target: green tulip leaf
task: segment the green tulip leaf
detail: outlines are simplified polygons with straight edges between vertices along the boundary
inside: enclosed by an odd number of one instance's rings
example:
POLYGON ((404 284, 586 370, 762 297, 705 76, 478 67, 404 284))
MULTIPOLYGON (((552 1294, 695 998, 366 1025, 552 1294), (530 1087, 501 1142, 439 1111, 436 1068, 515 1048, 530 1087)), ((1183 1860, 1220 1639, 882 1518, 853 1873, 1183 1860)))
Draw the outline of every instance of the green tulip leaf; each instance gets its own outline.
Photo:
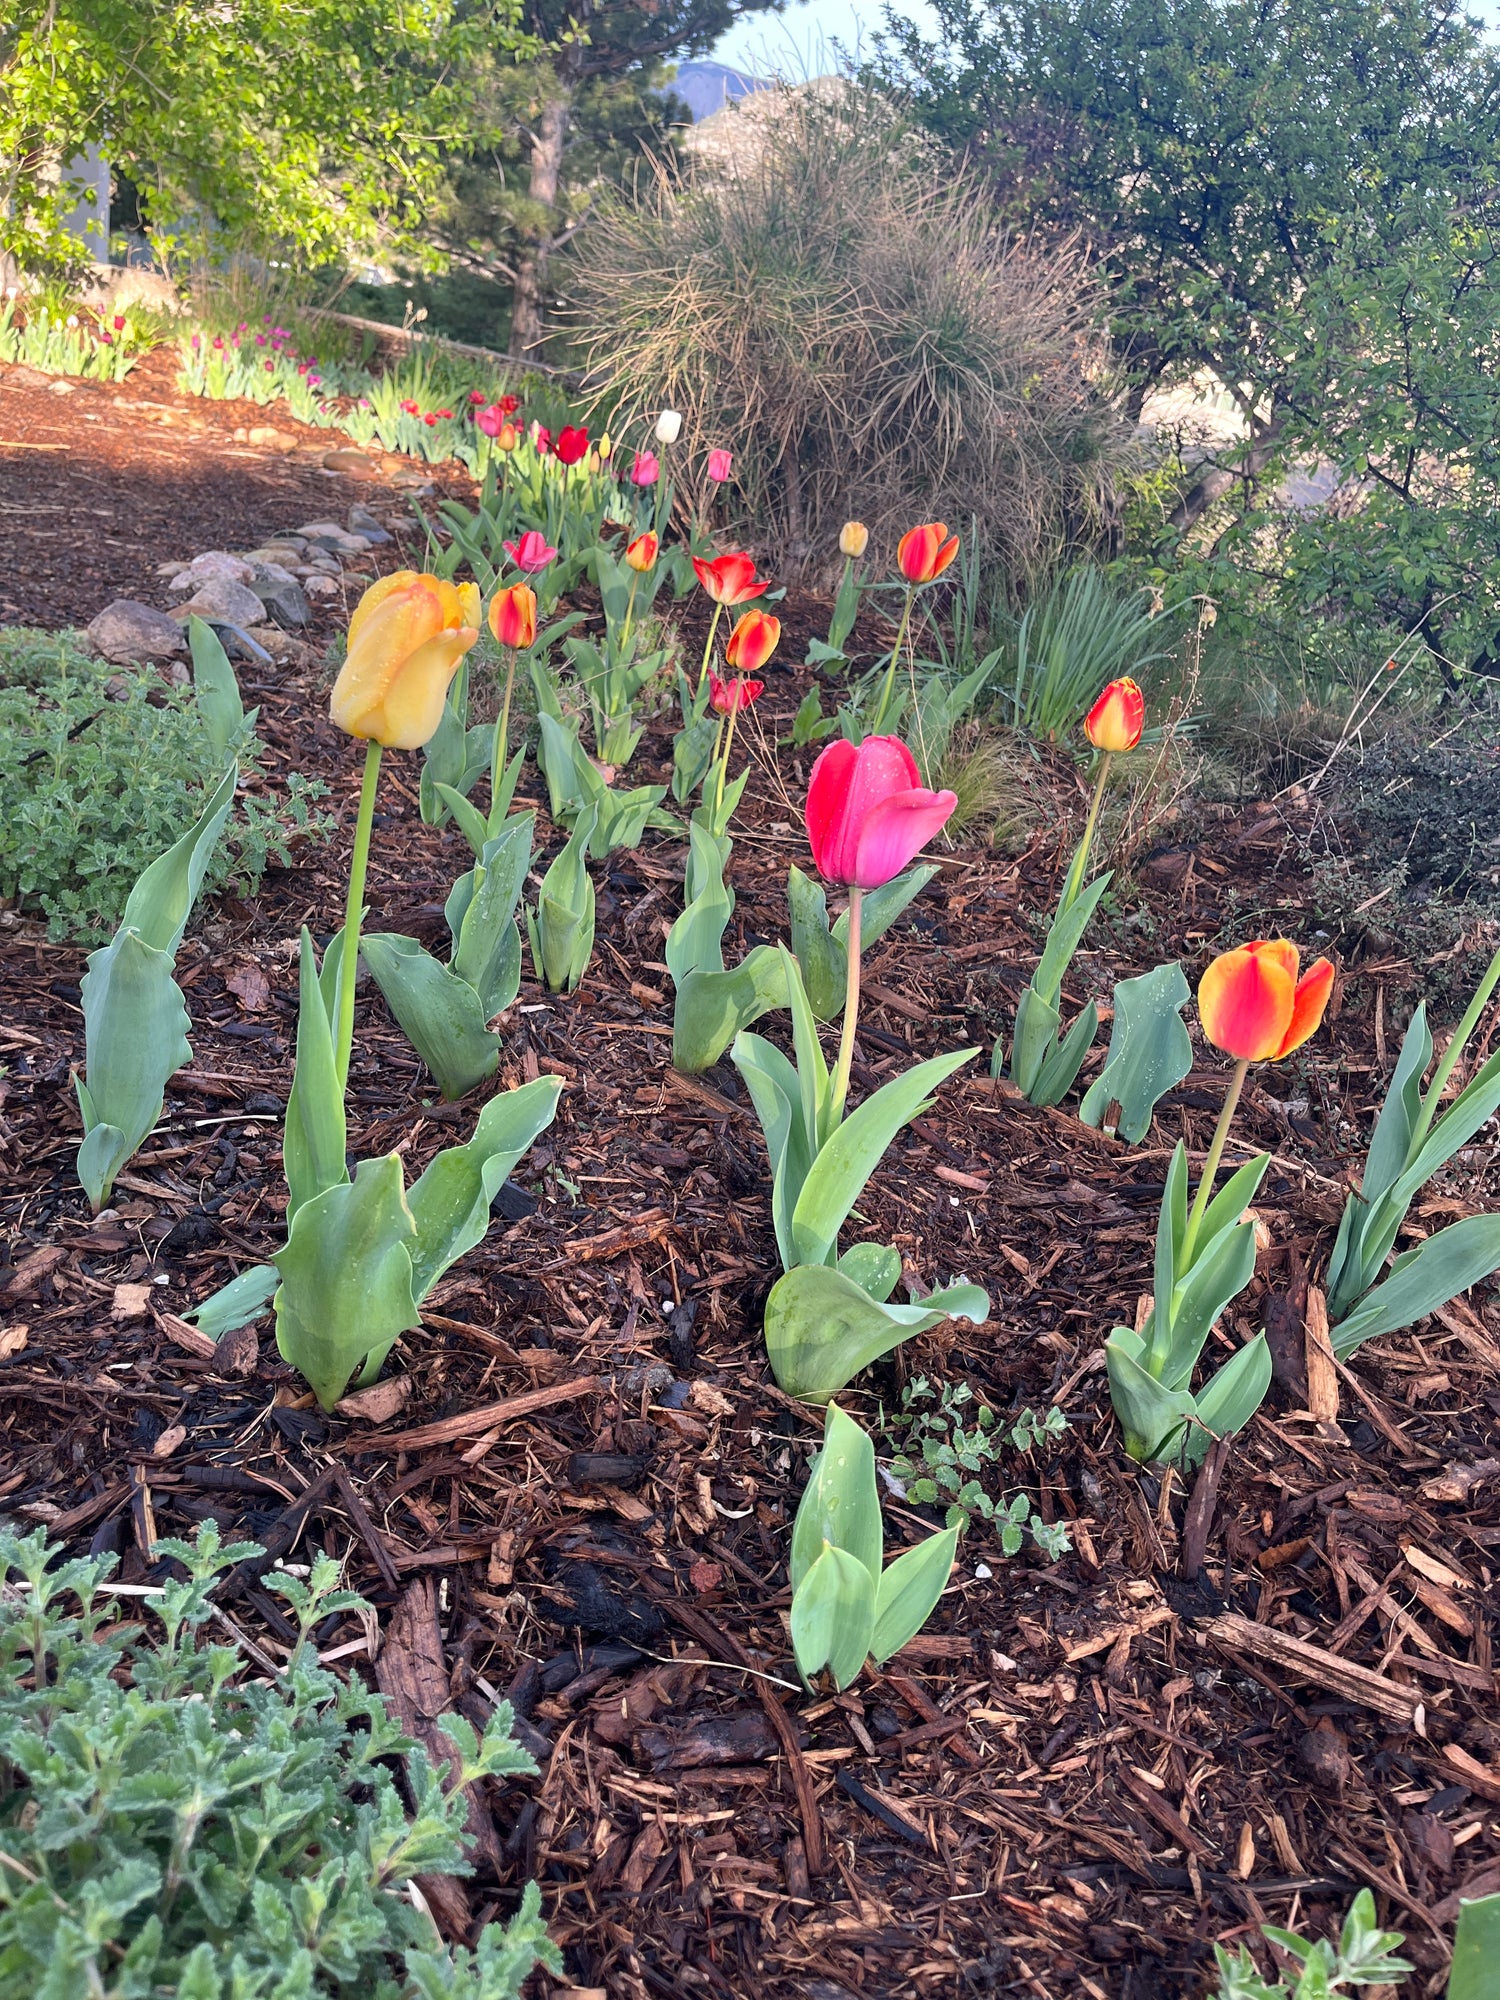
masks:
POLYGON ((1365 1340, 1413 1325, 1500 1268, 1500 1214, 1467 1217, 1444 1228, 1395 1260, 1387 1277, 1368 1291, 1358 1305, 1332 1330, 1333 1350, 1338 1359, 1347 1359, 1365 1340))
POLYGON ((247 1268, 213 1294, 200 1306, 185 1315, 207 1336, 215 1340, 259 1318, 270 1306, 281 1276, 273 1265, 254 1265, 247 1268))
MULTIPOLYGON (((488 1015, 476 990, 429 954, 416 940, 400 934, 370 933, 361 939, 361 952, 394 1017, 428 1068, 446 1100, 455 1100, 495 1073, 499 1061, 500 1037, 486 1030, 488 1015)), ((515 948, 519 982, 519 940, 515 948)), ((518 937, 511 922, 511 937, 518 937)))
POLYGON ((876 1594, 875 1619, 870 1652, 880 1665, 900 1651, 921 1630, 936 1605, 951 1574, 960 1529, 957 1525, 931 1536, 890 1563, 881 1574, 876 1594))
POLYGON ((794 1594, 826 1545, 832 1545, 855 1557, 866 1569, 873 1583, 881 1571, 883 1533, 876 1483, 874 1449, 868 1434, 834 1404, 826 1411, 823 1447, 812 1462, 794 1523, 790 1556, 790 1581, 794 1594))
POLYGON ((283 1158, 289 1193, 287 1219, 290 1224, 303 1204, 331 1187, 348 1183, 345 1095, 337 1075, 333 1035, 341 961, 342 931, 331 940, 319 974, 311 935, 304 926, 301 935, 296 1065, 284 1121, 283 1158))
POLYGON ((794 1653, 803 1681, 810 1686, 813 1676, 827 1667, 840 1691, 850 1685, 864 1665, 874 1633, 876 1584, 868 1569, 852 1555, 832 1545, 825 1547, 793 1596, 790 1621, 794 1653))
POLYGON ((854 1245, 840 1256, 836 1269, 858 1285, 878 1303, 886 1302, 900 1277, 902 1265, 900 1252, 894 1248, 873 1242, 862 1242, 854 1245))
POLYGON ((1113 1128, 1128 1143, 1137 1144, 1146 1136, 1158 1101, 1186 1077, 1192 1066, 1192 1044, 1180 1012, 1191 993, 1179 962, 1171 961, 1140 977, 1119 981, 1114 988, 1114 1015, 1105 1065, 1085 1094, 1078 1110, 1081 1121, 1096 1128, 1103 1127, 1112 1106, 1118 1108, 1113 1128))
POLYGON ((906 1306, 878 1302, 841 1271, 828 1265, 794 1265, 773 1286, 765 1310, 765 1337, 774 1375, 787 1394, 821 1405, 873 1361, 911 1337, 956 1316, 981 1325, 989 1314, 989 1296, 978 1287, 961 1282, 906 1306))
POLYGON ((544 1077, 493 1097, 481 1111, 473 1136, 466 1144, 441 1151, 406 1194, 416 1236, 411 1251, 413 1297, 419 1304, 446 1269, 483 1239, 489 1224, 493 1199, 522 1156, 553 1120, 563 1086, 560 1078, 544 1077))

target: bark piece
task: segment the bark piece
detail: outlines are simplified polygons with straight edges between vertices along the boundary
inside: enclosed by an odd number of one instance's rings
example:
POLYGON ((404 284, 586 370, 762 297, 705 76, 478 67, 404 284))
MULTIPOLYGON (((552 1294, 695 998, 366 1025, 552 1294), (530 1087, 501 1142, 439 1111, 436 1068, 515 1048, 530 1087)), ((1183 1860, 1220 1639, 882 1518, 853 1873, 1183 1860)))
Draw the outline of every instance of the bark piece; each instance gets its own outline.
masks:
POLYGON ((1210 1638, 1231 1650, 1242 1651, 1285 1668, 1297 1677, 1376 1712, 1401 1727, 1414 1728, 1422 1705, 1420 1697, 1380 1674, 1347 1661, 1336 1655, 1236 1613, 1226 1613, 1214 1619, 1207 1628, 1210 1638))

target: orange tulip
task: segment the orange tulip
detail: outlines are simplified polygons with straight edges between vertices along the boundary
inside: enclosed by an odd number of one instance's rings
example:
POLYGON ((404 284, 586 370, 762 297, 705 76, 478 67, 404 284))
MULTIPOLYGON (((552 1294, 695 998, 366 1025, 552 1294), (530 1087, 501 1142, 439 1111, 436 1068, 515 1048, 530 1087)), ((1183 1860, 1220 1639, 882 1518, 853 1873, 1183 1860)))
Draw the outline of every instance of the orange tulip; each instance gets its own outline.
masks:
POLYGON ((1134 749, 1140 741, 1144 722, 1144 704, 1142 691, 1132 678, 1124 677, 1110 682, 1103 690, 1084 720, 1084 731, 1094 748, 1110 753, 1124 753, 1134 749))
POLYGON ((535 641, 537 626, 537 599, 531 588, 522 582, 497 592, 489 607, 488 620, 493 636, 501 646, 521 650, 529 648, 535 641))
POLYGON ((365 591, 350 620, 347 655, 332 692, 330 707, 333 722, 352 736, 390 748, 415 749, 429 742, 441 719, 448 688, 462 658, 479 637, 480 592, 473 583, 456 586, 435 576, 405 570, 384 577, 365 591))
POLYGON ((1334 968, 1326 958, 1320 958, 1299 978, 1298 947, 1285 939, 1253 942, 1218 956, 1208 967, 1200 982, 1198 1001, 1200 1018, 1206 1037, 1214 1046, 1243 1062, 1282 1059, 1306 1041, 1320 1025, 1333 987, 1334 968))
POLYGON ((625 550, 624 560, 629 567, 640 573, 648 572, 656 563, 659 551, 658 537, 654 532, 646 531, 634 539, 625 550))
POLYGON ((726 662, 741 674, 750 675, 758 673, 767 663, 779 642, 781 628, 779 619, 759 611, 748 611, 741 616, 734 627, 726 649, 726 662))
POLYGON ((949 536, 945 523, 929 523, 914 528, 903 535, 898 546, 898 564, 902 574, 912 585, 923 585, 933 582, 948 568, 958 553, 959 539, 957 535, 949 536))
POLYGON ((712 600, 718 605, 734 606, 764 594, 771 584, 757 576, 754 559, 745 553, 731 553, 709 560, 692 557, 693 568, 701 585, 712 600))

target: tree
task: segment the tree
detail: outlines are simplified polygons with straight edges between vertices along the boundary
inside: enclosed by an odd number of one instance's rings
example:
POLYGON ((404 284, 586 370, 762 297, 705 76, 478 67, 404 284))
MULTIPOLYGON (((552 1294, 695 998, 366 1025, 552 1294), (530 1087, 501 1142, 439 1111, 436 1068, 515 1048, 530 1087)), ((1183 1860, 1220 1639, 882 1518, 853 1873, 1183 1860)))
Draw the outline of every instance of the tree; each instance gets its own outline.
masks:
POLYGON ((528 159, 527 202, 517 208, 519 243, 515 263, 511 351, 518 356, 534 352, 542 341, 549 260, 576 232, 587 210, 591 181, 569 170, 570 142, 586 156, 598 137, 597 118, 578 117, 582 106, 596 113, 606 101, 607 86, 629 86, 632 79, 651 78, 665 60, 706 52, 740 16, 781 4, 778 0, 523 0, 522 25, 550 50, 546 59, 528 68, 529 100, 520 123, 528 159))
POLYGON ((285 246, 309 262, 411 240, 440 174, 441 149, 467 132, 472 112, 470 74, 477 51, 498 46, 525 55, 536 47, 517 26, 518 0, 496 0, 458 21, 449 0, 239 0, 225 7, 192 0, 15 0, 0 28, 0 247, 27 268, 67 265, 71 251, 60 222, 75 200, 66 165, 90 143, 101 145, 143 193, 158 233, 214 231, 221 239, 285 246))
POLYGON ((1263 565, 1269 517, 1258 505, 1291 458, 1330 460, 1342 482, 1338 506, 1274 525, 1279 578, 1305 603, 1321 588, 1344 607, 1449 625, 1461 598, 1483 597, 1479 615, 1463 606, 1470 651, 1500 622, 1500 572, 1481 515, 1500 493, 1500 420, 1494 383, 1497 311, 1492 236, 1500 171, 1500 57, 1454 0, 936 0, 941 29, 935 45, 892 13, 882 72, 908 92, 922 120, 988 167, 1019 220, 1083 233, 1112 278, 1112 327, 1138 406, 1152 386, 1210 371, 1234 399, 1245 423, 1243 442, 1202 462, 1184 483, 1170 522, 1177 535, 1226 524, 1263 565))

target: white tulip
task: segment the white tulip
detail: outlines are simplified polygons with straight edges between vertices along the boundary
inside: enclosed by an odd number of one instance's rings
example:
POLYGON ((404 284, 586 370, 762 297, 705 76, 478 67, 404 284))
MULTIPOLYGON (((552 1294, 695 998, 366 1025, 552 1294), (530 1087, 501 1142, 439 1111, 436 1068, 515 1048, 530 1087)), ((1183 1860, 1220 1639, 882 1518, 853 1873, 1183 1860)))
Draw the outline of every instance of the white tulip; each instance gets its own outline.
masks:
POLYGON ((659 414, 655 428, 655 437, 661 444, 669 446, 675 443, 681 434, 683 418, 679 412, 671 409, 663 409, 659 414))

